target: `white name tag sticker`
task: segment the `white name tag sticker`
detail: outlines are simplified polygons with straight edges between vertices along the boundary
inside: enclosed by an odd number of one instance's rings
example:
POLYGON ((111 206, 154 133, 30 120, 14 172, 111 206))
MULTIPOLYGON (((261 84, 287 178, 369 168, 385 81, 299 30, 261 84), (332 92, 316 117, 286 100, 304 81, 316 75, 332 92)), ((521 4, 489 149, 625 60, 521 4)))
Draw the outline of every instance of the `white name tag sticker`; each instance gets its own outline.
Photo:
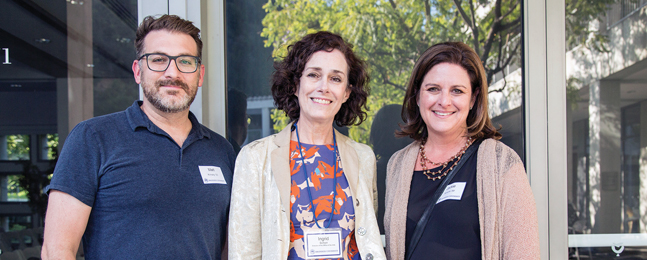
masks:
POLYGON ((198 166, 204 184, 226 184, 226 181, 220 167, 214 166, 198 166))
POLYGON ((340 228, 320 230, 314 232, 304 232, 304 238, 306 257, 305 259, 315 259, 324 258, 328 259, 333 258, 343 258, 342 241, 342 233, 340 228))
POLYGON ((458 182, 450 184, 445 188, 445 189, 443 193, 436 204, 437 204, 446 200, 461 200, 466 184, 466 182, 458 182))

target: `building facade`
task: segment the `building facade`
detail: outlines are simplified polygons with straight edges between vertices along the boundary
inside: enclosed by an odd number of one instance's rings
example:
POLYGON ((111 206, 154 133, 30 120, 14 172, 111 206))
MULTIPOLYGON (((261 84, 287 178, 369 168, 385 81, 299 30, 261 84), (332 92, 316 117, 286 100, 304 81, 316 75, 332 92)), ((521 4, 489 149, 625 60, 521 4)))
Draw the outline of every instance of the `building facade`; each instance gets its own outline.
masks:
MULTIPOLYGON (((502 126, 503 142, 514 149, 524 161, 538 209, 542 259, 605 259, 617 255, 647 260, 647 0, 635 0, 599 1, 592 1, 589 8, 573 8, 574 0, 520 0, 460 1, 465 6, 455 6, 452 1, 422 1, 433 7, 428 9, 414 1, 335 1, 119 0, 0 0, 0 201, 0 234, 42 228, 46 197, 38 192, 47 184, 57 154, 70 130, 81 121, 125 109, 143 95, 132 77, 135 29, 146 15, 175 14, 192 21, 202 30, 205 82, 191 108, 201 122, 239 146, 274 133, 287 123, 284 115, 274 109, 269 86, 273 62, 285 55, 285 47, 306 33, 322 29, 337 32, 354 44, 359 55, 367 60, 371 71, 373 93, 369 99, 369 119, 363 125, 340 129, 356 140, 371 145, 378 155, 378 172, 392 152, 382 152, 376 129, 386 128, 378 117, 401 102, 404 85, 417 54, 438 41, 459 40, 478 47, 490 77, 490 114, 495 124, 502 126), (500 17, 505 28, 488 39, 492 17, 500 17), (452 26, 441 27, 431 20, 446 22, 452 26), (493 47, 489 52, 481 48, 491 42, 493 47), (471 12, 471 19, 460 12, 471 12)), ((5 253, 28 247, 24 241, 0 240, 0 250, 5 253)), ((389 147, 402 146, 401 141, 386 141, 389 147)))

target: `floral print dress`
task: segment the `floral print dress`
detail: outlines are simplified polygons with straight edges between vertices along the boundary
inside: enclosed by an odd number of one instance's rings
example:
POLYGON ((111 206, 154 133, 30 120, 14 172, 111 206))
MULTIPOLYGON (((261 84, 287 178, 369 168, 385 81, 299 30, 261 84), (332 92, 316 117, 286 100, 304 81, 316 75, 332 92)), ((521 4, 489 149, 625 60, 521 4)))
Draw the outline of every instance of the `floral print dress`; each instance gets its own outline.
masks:
POLYGON ((342 233, 343 257, 338 259, 351 260, 357 260, 361 259, 355 238, 355 216, 351 190, 342 168, 342 160, 335 160, 336 156, 334 145, 319 145, 301 144, 301 151, 299 151, 299 143, 291 140, 290 147, 291 191, 290 196, 290 247, 288 259, 293 260, 305 259, 304 236, 304 231, 317 231, 321 229, 315 224, 315 215, 320 227, 325 227, 330 220, 332 207, 334 178, 337 179, 334 213, 329 228, 340 228, 342 233), (312 206, 308 193, 308 184, 312 197, 312 206), (310 182, 306 183, 305 170, 310 182), (337 172, 335 177, 335 162, 337 166, 337 172), (304 158, 300 158, 302 153, 304 158))

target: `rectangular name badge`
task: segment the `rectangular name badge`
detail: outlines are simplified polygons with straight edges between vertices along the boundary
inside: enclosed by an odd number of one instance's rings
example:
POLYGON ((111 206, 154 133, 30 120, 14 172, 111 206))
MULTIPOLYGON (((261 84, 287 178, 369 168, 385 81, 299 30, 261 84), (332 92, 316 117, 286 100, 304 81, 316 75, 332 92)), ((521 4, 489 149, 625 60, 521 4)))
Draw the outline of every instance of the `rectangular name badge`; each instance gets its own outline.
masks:
POLYGON ((446 200, 461 200, 466 184, 466 182, 457 182, 455 183, 449 184, 445 189, 441 196, 436 204, 446 200))
POLYGON ((226 181, 220 167, 214 166, 198 166, 204 184, 226 184, 226 181))
POLYGON ((342 239, 342 233, 340 228, 331 228, 329 229, 325 229, 308 232, 304 232, 304 238, 306 257, 305 259, 334 258, 343 258, 342 239))

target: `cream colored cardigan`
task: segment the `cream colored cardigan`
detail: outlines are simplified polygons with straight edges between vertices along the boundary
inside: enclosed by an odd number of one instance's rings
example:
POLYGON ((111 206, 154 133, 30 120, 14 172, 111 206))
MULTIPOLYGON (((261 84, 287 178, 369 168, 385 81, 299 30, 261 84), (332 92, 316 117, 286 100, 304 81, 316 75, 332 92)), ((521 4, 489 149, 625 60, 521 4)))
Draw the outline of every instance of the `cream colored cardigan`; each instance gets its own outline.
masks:
MULTIPOLYGON (((478 210, 482 256, 482 260, 513 259, 540 259, 537 213, 534 198, 521 160, 513 150, 502 143, 491 139, 486 139, 481 143, 477 155, 477 190, 478 210)), ((405 259, 406 218, 409 194, 413 171, 419 150, 420 142, 414 142, 396 153, 390 158, 387 168, 385 212, 384 222, 386 234, 386 250, 388 259, 395 260, 405 259)))
MULTIPOLYGON (((289 203, 291 182, 289 163, 290 135, 290 124, 279 133, 253 142, 243 147, 236 161, 231 198, 228 238, 228 254, 229 260, 267 259, 272 260, 287 259, 290 241, 290 212, 289 203)), ((337 142, 343 168, 354 200, 356 240, 362 260, 386 259, 375 214, 377 206, 376 169, 374 152, 367 146, 356 142, 336 131, 337 142)))

